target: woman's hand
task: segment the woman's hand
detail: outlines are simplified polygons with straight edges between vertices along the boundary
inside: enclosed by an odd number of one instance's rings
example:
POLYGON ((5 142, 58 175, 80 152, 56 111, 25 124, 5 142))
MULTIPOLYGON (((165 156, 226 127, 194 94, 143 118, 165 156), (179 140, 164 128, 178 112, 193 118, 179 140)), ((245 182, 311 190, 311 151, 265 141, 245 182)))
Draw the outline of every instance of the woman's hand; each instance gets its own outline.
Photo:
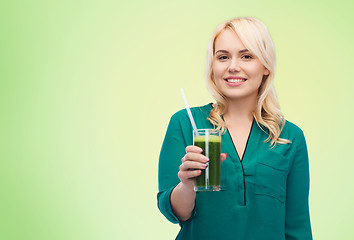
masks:
MULTIPOLYGON (((186 153, 184 157, 182 159, 182 163, 179 168, 178 176, 181 181, 182 184, 187 187, 194 188, 194 178, 200 175, 202 170, 206 168, 208 164, 206 164, 209 160, 207 157, 202 154, 202 150, 201 148, 196 146, 191 145, 186 147, 186 153)), ((223 152, 220 156, 222 162, 227 158, 227 154, 223 152)))
MULTIPOLYGON (((186 147, 186 153, 182 160, 178 174, 178 176, 181 181, 173 190, 171 194, 171 204, 172 210, 177 217, 180 221, 184 221, 188 220, 191 216, 195 205, 195 201, 196 193, 194 190, 194 177, 201 175, 201 170, 206 168, 206 164, 208 161, 207 157, 202 154, 202 149, 199 147, 190 145, 186 147)), ((224 152, 221 156, 221 163, 225 160, 227 156, 224 152)))

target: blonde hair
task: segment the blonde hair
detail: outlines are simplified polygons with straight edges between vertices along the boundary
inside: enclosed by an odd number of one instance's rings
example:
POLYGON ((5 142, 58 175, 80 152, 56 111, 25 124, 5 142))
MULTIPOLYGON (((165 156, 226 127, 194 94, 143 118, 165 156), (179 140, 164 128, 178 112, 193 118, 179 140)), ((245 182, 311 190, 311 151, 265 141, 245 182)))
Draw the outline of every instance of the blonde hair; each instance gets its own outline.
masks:
POLYGON ((277 144, 281 144, 290 143, 290 141, 279 137, 282 130, 285 124, 285 120, 280 110, 280 108, 273 85, 275 69, 275 53, 272 40, 266 26, 259 19, 248 17, 236 18, 221 24, 215 29, 208 46, 206 70, 206 84, 208 89, 216 101, 216 103, 210 113, 208 120, 224 133, 226 129, 226 124, 220 116, 227 112, 228 104, 224 95, 217 88, 213 78, 213 62, 215 50, 215 42, 218 36, 227 29, 229 29, 235 32, 247 49, 257 56, 264 66, 269 70, 270 74, 263 77, 261 85, 258 92, 258 98, 256 110, 253 114, 258 125, 262 130, 268 134, 267 142, 273 147, 277 144), (262 125, 267 129, 268 133, 260 126, 262 125))

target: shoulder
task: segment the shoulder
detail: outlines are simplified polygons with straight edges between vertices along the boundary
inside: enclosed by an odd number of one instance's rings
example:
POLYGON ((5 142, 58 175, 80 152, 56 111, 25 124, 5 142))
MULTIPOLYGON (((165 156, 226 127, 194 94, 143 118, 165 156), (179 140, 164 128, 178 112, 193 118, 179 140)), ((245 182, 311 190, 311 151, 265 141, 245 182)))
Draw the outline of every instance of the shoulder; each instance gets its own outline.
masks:
POLYGON ((292 122, 291 122, 287 120, 286 121, 281 134, 280 137, 283 138, 290 140, 292 143, 301 142, 305 141, 305 138, 303 130, 298 126, 292 122))
MULTIPOLYGON (((212 108, 211 102, 207 104, 202 106, 192 107, 190 109, 193 117, 198 119, 198 118, 202 117, 209 116, 209 115, 212 108)), ((186 108, 185 108, 183 109, 182 109, 173 114, 171 118, 171 121, 176 122, 182 122, 187 121, 187 122, 191 121, 189 119, 188 113, 186 108)))
POLYGON ((289 140, 290 142, 291 143, 281 144, 277 144, 275 148, 271 150, 274 151, 290 159, 293 159, 295 155, 302 152, 306 152, 307 150, 306 142, 304 134, 301 128, 292 122, 286 120, 281 133, 280 136, 281 139, 289 140))
MULTIPOLYGON (((188 113, 186 109, 182 109, 172 114, 167 131, 169 136, 173 136, 176 139, 180 137, 183 138, 186 145, 191 145, 193 142, 193 138, 192 133, 193 129, 188 113)), ((207 128, 205 123, 206 119, 206 114, 209 115, 211 108, 212 110, 211 103, 203 106, 193 107, 190 109, 195 122, 198 128, 207 128)))
POLYGON ((284 131, 294 134, 298 135, 299 134, 303 134, 303 132, 301 128, 292 122, 291 122, 288 120, 286 120, 285 123, 283 130, 284 131))

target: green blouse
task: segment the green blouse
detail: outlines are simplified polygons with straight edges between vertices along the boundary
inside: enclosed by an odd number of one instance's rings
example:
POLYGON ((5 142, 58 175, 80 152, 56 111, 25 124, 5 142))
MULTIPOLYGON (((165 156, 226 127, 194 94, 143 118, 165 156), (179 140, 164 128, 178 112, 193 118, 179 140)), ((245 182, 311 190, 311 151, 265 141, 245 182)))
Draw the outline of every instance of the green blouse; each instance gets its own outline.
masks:
MULTIPOLYGON (((158 206, 162 214, 173 223, 179 223, 181 229, 176 239, 187 240, 191 239, 212 240, 218 239, 227 240, 282 240, 299 239, 303 240, 312 239, 308 200, 309 190, 309 169, 307 147, 302 130, 287 120, 280 137, 291 140, 291 144, 279 144, 271 150, 269 143, 263 142, 268 136, 258 125, 254 119, 244 154, 241 162, 228 131, 222 136, 221 152, 229 154, 227 158, 221 165, 221 192, 197 192, 194 211, 190 219, 182 222, 175 216, 171 208, 170 195, 173 189, 180 181, 177 175, 182 158, 185 154, 185 147, 193 144, 192 128, 186 109, 177 112, 171 117, 162 147, 159 160, 159 168, 158 175, 159 191, 157 195, 158 206)), ((204 106, 190 108, 198 128, 213 128, 212 124, 206 119, 209 115, 212 105, 208 104, 204 106)))

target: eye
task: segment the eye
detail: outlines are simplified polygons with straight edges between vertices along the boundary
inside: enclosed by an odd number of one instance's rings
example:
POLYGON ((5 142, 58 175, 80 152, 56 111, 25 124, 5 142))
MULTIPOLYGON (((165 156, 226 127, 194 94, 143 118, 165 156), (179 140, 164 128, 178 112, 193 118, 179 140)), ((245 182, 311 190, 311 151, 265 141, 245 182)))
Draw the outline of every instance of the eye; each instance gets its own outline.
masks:
POLYGON ((225 56, 219 56, 218 59, 220 60, 224 60, 228 58, 228 57, 224 55, 225 56))
POLYGON ((246 60, 248 60, 253 59, 252 55, 246 54, 248 55, 243 55, 242 58, 246 60))

